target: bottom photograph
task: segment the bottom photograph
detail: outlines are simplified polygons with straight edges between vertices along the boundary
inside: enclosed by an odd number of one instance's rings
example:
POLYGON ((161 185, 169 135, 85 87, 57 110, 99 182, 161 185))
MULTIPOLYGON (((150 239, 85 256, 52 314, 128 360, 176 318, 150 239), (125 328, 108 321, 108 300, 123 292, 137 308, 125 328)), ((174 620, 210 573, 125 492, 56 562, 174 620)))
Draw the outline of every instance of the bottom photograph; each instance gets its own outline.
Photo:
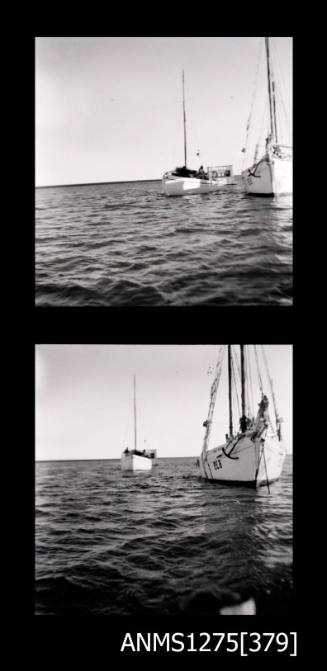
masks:
POLYGON ((293 483, 292 472, 293 360, 292 345, 139 345, 37 344, 35 354, 35 615, 108 615, 113 616, 164 615, 286 615, 294 613, 293 574, 293 483))

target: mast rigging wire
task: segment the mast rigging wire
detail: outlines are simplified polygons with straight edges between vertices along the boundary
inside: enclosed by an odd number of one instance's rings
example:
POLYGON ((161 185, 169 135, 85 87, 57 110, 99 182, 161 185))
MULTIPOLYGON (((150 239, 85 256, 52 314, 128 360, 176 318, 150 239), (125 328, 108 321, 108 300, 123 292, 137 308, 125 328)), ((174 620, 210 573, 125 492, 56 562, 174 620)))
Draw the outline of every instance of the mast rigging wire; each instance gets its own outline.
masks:
MULTIPOLYGON (((236 398, 237 410, 238 415, 239 419, 241 415, 240 396, 237 386, 236 371, 236 366, 235 359, 236 355, 232 346, 231 350, 232 356, 232 377, 234 381, 233 392, 234 390, 234 398, 236 398)), ((240 383, 240 377, 239 379, 239 385, 240 383)))
POLYGON ((271 393, 273 401, 274 408, 275 414, 276 424, 277 426, 279 414, 277 407, 276 400, 274 392, 272 379, 269 371, 268 364, 265 352, 263 345, 261 345, 261 348, 264 362, 265 366, 271 393))
POLYGON ((254 415, 254 396, 253 391, 252 376, 251 369, 250 352, 248 347, 247 349, 247 363, 248 375, 249 385, 248 383, 249 391, 248 395, 249 401, 249 408, 248 406, 249 413, 249 417, 253 417, 254 415))
POLYGON ((257 369, 259 382, 259 385, 262 397, 263 397, 264 393, 263 392, 263 386, 262 381, 259 364, 258 357, 258 355, 256 345, 254 345, 254 349, 256 362, 257 369))
POLYGON ((246 136, 244 149, 243 156, 243 169, 244 169, 246 157, 247 147, 248 143, 249 131, 251 123, 253 110, 257 89, 257 84, 260 62, 261 62, 262 46, 263 46, 261 40, 260 41, 258 53, 256 72, 255 77, 252 98, 249 115, 246 127, 246 136))
MULTIPOLYGON (((289 138, 291 138, 291 124, 289 115, 286 106, 285 100, 287 97, 285 94, 286 88, 282 69, 278 51, 276 46, 273 40, 271 40, 271 50, 273 53, 274 68, 277 75, 278 86, 276 86, 276 79, 275 81, 276 93, 276 97, 281 104, 278 107, 278 109, 283 109, 285 117, 287 129, 289 134, 289 138)), ((281 128, 280 121, 281 121, 279 113, 278 124, 279 122, 279 128, 281 128)))

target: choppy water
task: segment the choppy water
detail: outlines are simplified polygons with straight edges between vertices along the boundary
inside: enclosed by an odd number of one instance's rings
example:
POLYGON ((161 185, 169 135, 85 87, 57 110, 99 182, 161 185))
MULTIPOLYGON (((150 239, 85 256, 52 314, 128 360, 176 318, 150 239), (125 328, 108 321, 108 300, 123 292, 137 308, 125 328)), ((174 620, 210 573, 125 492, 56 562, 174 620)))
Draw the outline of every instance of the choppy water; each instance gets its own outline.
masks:
POLYGON ((171 198, 162 195, 160 181, 130 183, 83 185, 36 189, 36 305, 43 306, 242 305, 290 305, 292 301, 292 204, 290 197, 270 198, 253 197, 242 193, 240 185, 226 187, 215 193, 171 198))
POLYGON ((198 477, 193 458, 161 459, 150 473, 121 473, 119 460, 36 463, 36 614, 74 615, 201 614, 217 614, 221 607, 251 597, 255 600, 258 614, 286 614, 292 611, 292 459, 288 455, 280 481, 272 484, 270 496, 264 486, 257 490, 227 486, 202 480, 198 477))

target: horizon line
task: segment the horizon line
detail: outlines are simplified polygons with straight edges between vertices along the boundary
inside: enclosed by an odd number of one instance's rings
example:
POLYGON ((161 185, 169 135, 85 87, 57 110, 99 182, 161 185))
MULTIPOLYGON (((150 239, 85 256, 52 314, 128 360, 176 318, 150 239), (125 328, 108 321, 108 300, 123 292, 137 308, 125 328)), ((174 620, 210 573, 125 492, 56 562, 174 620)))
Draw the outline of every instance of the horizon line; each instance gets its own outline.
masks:
MULTIPOLYGON (((118 460, 122 457, 114 457, 112 458, 108 457, 106 458, 101 458, 71 459, 53 459, 49 460, 47 459, 43 459, 35 460, 35 463, 43 463, 48 462, 46 463, 55 462, 64 462, 69 461, 67 462, 82 461, 103 461, 114 460, 118 460)), ((168 457, 155 457, 158 459, 167 459, 194 458, 198 456, 199 455, 188 455, 185 457, 186 456, 168 457)))
POLYGON ((146 182, 153 181, 161 181, 161 178, 155 178, 151 179, 128 180, 109 181, 91 182, 61 184, 39 185, 35 185, 35 188, 44 188, 73 186, 92 185, 112 184, 114 183, 118 184, 123 183, 146 182))
MULTIPOLYGON (((105 461, 120 460, 121 457, 117 457, 111 458, 99 458, 77 459, 40 459, 36 459, 34 463, 46 463, 67 462, 91 461, 105 461)), ((198 454, 194 455, 174 456, 158 457, 155 458, 159 459, 172 459, 195 458, 199 458, 198 454)), ((293 455, 293 452, 286 451, 286 456, 293 455)))

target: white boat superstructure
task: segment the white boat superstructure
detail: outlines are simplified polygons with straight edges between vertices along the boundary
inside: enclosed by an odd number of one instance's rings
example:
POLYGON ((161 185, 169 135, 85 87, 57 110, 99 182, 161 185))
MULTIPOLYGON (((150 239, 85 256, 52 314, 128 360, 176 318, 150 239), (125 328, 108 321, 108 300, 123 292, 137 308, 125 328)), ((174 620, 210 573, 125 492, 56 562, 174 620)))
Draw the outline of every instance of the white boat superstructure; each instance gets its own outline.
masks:
POLYGON ((223 187, 234 183, 233 179, 233 170, 230 164, 225 166, 220 166, 208 167, 204 178, 196 177, 197 172, 181 168, 176 168, 175 171, 171 171, 164 174, 162 180, 162 187, 163 193, 167 196, 178 196, 196 193, 209 193, 217 190, 223 187), (178 174, 184 170, 190 173, 189 176, 178 174))
MULTIPOLYGON (((286 453, 281 437, 281 419, 278 413, 271 378, 268 374, 275 411, 275 427, 268 413, 269 401, 267 395, 263 392, 262 377, 259 370, 261 393, 261 400, 256 418, 249 416, 246 389, 247 380, 245 346, 241 345, 240 369, 241 383, 241 395, 242 415, 240 419, 240 429, 236 434, 233 430, 232 397, 234 392, 232 386, 235 381, 237 365, 235 361, 235 355, 232 351, 232 346, 228 344, 229 420, 229 432, 226 436, 226 442, 212 449, 208 448, 217 392, 221 376, 224 353, 226 346, 221 346, 217 364, 215 378, 211 388, 208 418, 204 423, 206 430, 202 452, 198 464, 202 477, 224 483, 255 486, 268 485, 280 477, 286 453)), ((255 360, 259 367, 259 357, 255 346, 255 360)), ((266 366, 267 361, 263 350, 263 359, 266 366)))
POLYGON ((134 449, 125 448, 121 456, 121 470, 128 471, 147 471, 151 470, 154 459, 156 455, 156 451, 142 450, 144 451, 137 450, 137 434, 136 411, 136 378, 134 375, 134 449))
MULTIPOLYGON (((269 128, 266 143, 265 152, 262 157, 257 161, 256 158, 259 143, 257 144, 255 152, 255 157, 250 168, 244 169, 241 174, 243 186, 245 192, 253 195, 283 195, 292 194, 293 190, 293 178, 292 174, 293 166, 293 151, 291 146, 282 145, 279 141, 279 132, 277 126, 276 105, 276 85, 274 79, 270 53, 269 37, 265 37, 265 42, 267 69, 267 76, 269 107, 269 128)), ((247 126, 247 133, 250 126, 251 113, 247 126)), ((246 148, 242 151, 246 152, 246 148)))

